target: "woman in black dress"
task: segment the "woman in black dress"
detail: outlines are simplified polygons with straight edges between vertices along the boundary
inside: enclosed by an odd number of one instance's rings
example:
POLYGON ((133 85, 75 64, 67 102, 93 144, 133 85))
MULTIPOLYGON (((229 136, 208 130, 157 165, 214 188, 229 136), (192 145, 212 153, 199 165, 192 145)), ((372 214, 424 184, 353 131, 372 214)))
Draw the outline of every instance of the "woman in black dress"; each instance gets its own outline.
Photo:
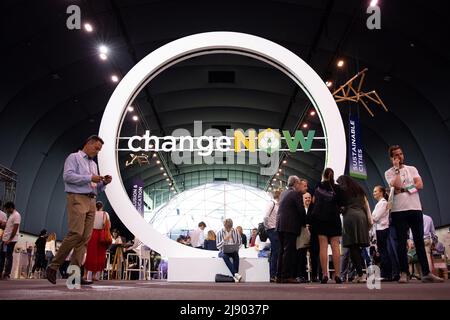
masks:
POLYGON ((330 168, 326 168, 323 173, 322 180, 315 190, 313 199, 314 207, 311 218, 318 234, 320 250, 320 261, 323 275, 321 283, 328 283, 328 244, 331 243, 333 265, 335 270, 335 276, 334 278, 336 283, 341 283, 340 274, 340 237, 342 234, 342 229, 339 210, 338 199, 340 195, 340 187, 334 183, 334 171, 330 168))

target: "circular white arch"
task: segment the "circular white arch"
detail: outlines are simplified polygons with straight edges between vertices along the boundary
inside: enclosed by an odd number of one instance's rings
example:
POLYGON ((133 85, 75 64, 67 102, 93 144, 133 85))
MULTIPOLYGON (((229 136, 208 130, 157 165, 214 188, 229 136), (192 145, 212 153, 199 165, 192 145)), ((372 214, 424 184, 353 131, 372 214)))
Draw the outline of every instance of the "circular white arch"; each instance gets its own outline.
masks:
POLYGON ((118 137, 126 109, 129 104, 137 95, 141 89, 157 75, 172 65, 195 56, 216 53, 231 53, 250 56, 270 64, 286 74, 301 87, 315 108, 320 119, 326 139, 326 149, 325 166, 333 168, 337 177, 344 173, 346 157, 346 142, 344 128, 340 114, 334 99, 326 85, 313 69, 299 57, 285 48, 269 40, 252 35, 233 32, 209 32, 184 37, 169 43, 153 51, 136 64, 118 84, 107 105, 100 126, 99 135, 106 142, 98 156, 100 174, 109 174, 113 176, 113 181, 106 189, 106 194, 117 215, 132 233, 141 241, 165 257, 216 257, 218 252, 195 249, 178 243, 161 234, 150 226, 135 208, 129 198, 121 179, 120 168, 116 150, 118 146, 118 137))

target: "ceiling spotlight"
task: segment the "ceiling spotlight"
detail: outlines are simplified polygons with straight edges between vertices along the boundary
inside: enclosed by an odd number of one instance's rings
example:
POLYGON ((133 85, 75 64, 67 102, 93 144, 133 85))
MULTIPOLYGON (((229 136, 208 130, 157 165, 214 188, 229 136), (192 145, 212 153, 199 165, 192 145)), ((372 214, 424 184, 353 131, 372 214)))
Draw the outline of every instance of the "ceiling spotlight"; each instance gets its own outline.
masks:
POLYGON ((308 124, 306 123, 305 123, 301 126, 306 129, 307 127, 308 129, 308 124))
POLYGON ((87 32, 92 32, 93 30, 93 28, 91 24, 90 23, 86 23, 85 22, 84 27, 87 32))
POLYGON ((167 176, 167 173, 164 172, 163 175, 166 176, 167 176))
POLYGON ((331 82, 333 81, 326 81, 326 83, 327 87, 331 87, 333 83, 331 82))
POLYGON ((154 152, 153 157, 157 157, 157 154, 155 153, 154 152))
POLYGON ((170 181, 170 179, 168 178, 166 178, 166 181, 170 181))
POLYGON ((132 117, 133 121, 138 121, 139 120, 138 116, 135 115, 132 117))
POLYGON ((99 53, 107 54, 109 50, 108 47, 105 46, 105 45, 101 45, 98 47, 99 53))
POLYGON ((283 160, 283 164, 286 164, 287 162, 287 160, 283 160))
POLYGON ((159 164, 160 164, 160 160, 157 160, 156 163, 159 164))
POLYGON ((280 172, 283 170, 281 169, 277 170, 280 172))
POLYGON ((272 189, 270 186, 268 190, 271 191, 272 189))
POLYGON ((100 53, 99 56, 101 60, 107 60, 107 58, 108 58, 106 54, 102 53, 100 53))
POLYGON ((164 168, 162 167, 160 167, 160 170, 164 170, 164 168))
POLYGON ((337 63, 337 66, 341 68, 342 67, 344 66, 344 61, 343 60, 339 60, 337 63))
POLYGON ((379 0, 371 0, 370 7, 373 7, 377 5, 378 1, 379 0))
POLYGON ((174 187, 171 187, 171 190, 175 190, 174 187))
POLYGON ((310 112, 310 116, 315 116, 316 114, 316 112, 314 110, 310 112))
POLYGON ((275 181, 278 179, 274 178, 271 180, 275 181))
POLYGON ((134 111, 134 107, 130 106, 128 106, 127 109, 128 112, 133 112, 134 111))
POLYGON ((119 80, 119 79, 116 75, 112 75, 111 78, 112 81, 114 82, 118 82, 119 80))
POLYGON ((281 175, 279 174, 281 173, 276 173, 277 176, 281 175))

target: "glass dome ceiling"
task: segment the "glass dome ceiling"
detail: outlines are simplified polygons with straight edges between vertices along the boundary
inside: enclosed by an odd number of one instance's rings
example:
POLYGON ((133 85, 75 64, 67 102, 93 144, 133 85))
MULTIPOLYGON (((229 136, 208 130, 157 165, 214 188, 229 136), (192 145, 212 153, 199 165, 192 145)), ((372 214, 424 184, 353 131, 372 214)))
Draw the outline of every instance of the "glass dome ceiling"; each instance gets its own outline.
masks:
POLYGON ((271 198, 269 194, 262 190, 248 185, 226 182, 216 182, 206 184, 190 189, 179 194, 174 197, 168 202, 156 208, 150 212, 146 212, 144 218, 156 229, 160 232, 172 238, 176 238, 180 234, 185 234, 189 230, 197 229, 199 221, 204 221, 207 226, 205 230, 213 230, 216 232, 222 228, 224 218, 231 218, 233 221, 233 227, 240 226, 245 230, 247 230, 257 227, 258 223, 262 222, 266 208, 271 198))

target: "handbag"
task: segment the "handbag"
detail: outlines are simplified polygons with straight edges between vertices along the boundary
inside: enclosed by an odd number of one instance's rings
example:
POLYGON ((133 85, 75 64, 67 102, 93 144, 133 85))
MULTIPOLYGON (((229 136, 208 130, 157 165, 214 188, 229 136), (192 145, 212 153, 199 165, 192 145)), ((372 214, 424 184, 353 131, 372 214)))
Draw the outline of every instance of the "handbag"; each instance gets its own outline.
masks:
POLYGON ((103 222, 103 229, 101 230, 100 239, 100 243, 107 247, 109 247, 112 243, 112 236, 110 232, 110 224, 109 219, 106 219, 106 216, 104 211, 103 214, 104 217, 103 222))
POLYGON ((215 282, 235 282, 234 278, 231 276, 220 274, 216 274, 215 277, 215 282))
POLYGON ((304 226, 302 226, 300 235, 297 237, 296 242, 296 249, 300 249, 309 247, 310 245, 311 236, 310 232, 308 228, 304 226))

